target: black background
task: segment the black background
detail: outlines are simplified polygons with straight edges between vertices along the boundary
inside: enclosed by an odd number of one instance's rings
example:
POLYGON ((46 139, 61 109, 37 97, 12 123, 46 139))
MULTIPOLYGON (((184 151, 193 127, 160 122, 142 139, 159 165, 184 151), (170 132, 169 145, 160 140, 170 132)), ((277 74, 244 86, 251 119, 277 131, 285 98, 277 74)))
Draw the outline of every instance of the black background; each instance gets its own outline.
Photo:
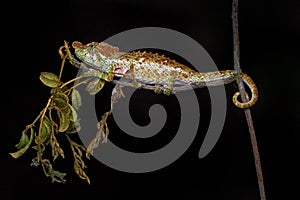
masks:
MULTIPOLYGON (((107 167, 93 158, 87 162, 87 172, 91 180, 90 186, 76 176, 73 171, 71 154, 64 160, 58 160, 54 167, 68 173, 67 181, 64 185, 51 182, 43 173, 41 168, 30 167, 30 162, 35 152, 30 151, 16 161, 7 153, 15 151, 14 145, 18 142, 21 132, 35 117, 45 104, 50 91, 37 79, 41 71, 51 71, 57 73, 60 65, 60 59, 57 50, 62 45, 64 40, 71 41, 77 40, 84 43, 104 40, 114 34, 133 28, 151 26, 170 28, 184 33, 199 42, 207 51, 220 69, 233 69, 232 43, 231 1, 204 0, 196 1, 174 1, 168 0, 160 1, 98 0, 100 1, 45 2, 20 4, 15 2, 9 8, 9 12, 3 18, 3 33, 7 34, 9 39, 3 38, 3 78, 2 106, 4 110, 1 121, 1 193, 8 199, 34 198, 49 199, 62 197, 77 198, 103 198, 120 194, 124 197, 133 198, 158 197, 162 195, 204 199, 259 199, 258 187, 250 139, 243 111, 233 106, 230 100, 231 96, 237 89, 234 83, 225 87, 228 97, 227 117, 221 137, 212 151, 203 159, 198 159, 198 154, 209 118, 209 101, 207 89, 200 90, 198 95, 201 109, 201 121, 199 133, 190 148, 176 161, 164 169, 144 174, 135 174, 120 172, 107 167)), ((266 190, 267 199, 296 199, 299 186, 299 112, 299 44, 296 39, 299 35, 300 3, 296 1, 239 1, 239 18, 241 49, 241 61, 242 69, 251 76, 258 86, 260 95, 258 103, 251 109, 258 141, 266 190)), ((111 128, 111 139, 117 143, 135 151, 141 151, 162 146, 172 139, 168 129, 159 134, 158 139, 150 141, 135 141, 125 137, 110 118, 111 128), (145 149, 140 144, 146 144, 145 149)), ((168 97, 158 97, 153 93, 141 91, 135 94, 136 100, 132 100, 132 114, 136 121, 142 125, 146 125, 148 120, 145 116, 151 103, 168 102, 168 97)), ((100 103, 99 114, 109 109, 109 102, 112 85, 108 84, 97 96, 100 103)), ((176 127, 176 108, 169 107, 171 113, 167 127, 176 127)), ((76 75, 76 70, 70 66, 65 72, 65 80, 76 75)))

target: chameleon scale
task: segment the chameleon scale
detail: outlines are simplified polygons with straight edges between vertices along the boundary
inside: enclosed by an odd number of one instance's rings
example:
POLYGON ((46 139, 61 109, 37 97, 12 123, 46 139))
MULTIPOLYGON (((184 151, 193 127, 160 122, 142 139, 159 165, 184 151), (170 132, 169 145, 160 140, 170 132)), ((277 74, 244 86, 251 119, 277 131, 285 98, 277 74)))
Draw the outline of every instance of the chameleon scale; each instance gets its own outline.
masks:
MULTIPOLYGON (((80 42, 76 41, 71 44, 75 51, 75 55, 83 63, 98 71, 100 78, 111 83, 115 77, 127 77, 137 84, 134 86, 147 86, 152 89, 157 93, 163 93, 167 95, 170 95, 176 87, 192 86, 194 88, 206 86, 216 86, 230 83, 237 80, 238 76, 234 70, 226 70, 203 73, 195 71, 184 65, 163 55, 156 54, 144 51, 123 52, 119 52, 119 48, 104 42, 92 42, 85 45, 80 42)), ((241 73, 241 78, 251 90, 251 99, 243 103, 238 100, 239 92, 235 93, 232 98, 234 104, 240 108, 248 108, 254 105, 258 99, 258 90, 256 85, 252 79, 246 73, 241 73)), ((73 56, 72 59, 76 59, 73 56)))

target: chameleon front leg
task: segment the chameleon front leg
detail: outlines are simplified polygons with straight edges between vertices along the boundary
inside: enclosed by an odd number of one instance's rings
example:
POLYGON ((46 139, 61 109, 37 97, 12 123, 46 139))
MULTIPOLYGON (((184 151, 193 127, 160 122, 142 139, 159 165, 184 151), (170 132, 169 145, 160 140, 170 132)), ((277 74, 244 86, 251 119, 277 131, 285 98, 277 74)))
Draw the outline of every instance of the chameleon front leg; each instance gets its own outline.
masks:
POLYGON ((168 78, 168 80, 167 85, 162 86, 160 85, 156 85, 154 91, 154 92, 159 94, 162 93, 166 95, 169 95, 173 93, 174 83, 174 75, 172 74, 170 74, 168 78))
POLYGON ((128 86, 137 88, 141 88, 143 84, 137 81, 135 75, 135 73, 133 65, 132 64, 129 68, 123 75, 120 79, 116 81, 116 80, 113 81, 114 83, 119 84, 124 86, 128 86))

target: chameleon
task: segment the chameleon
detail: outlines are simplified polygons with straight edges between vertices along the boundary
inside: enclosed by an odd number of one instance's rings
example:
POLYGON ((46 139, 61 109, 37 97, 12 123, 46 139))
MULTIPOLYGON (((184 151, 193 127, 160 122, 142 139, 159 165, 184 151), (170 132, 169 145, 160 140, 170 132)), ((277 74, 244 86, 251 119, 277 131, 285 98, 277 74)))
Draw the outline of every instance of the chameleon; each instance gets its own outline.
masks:
POLYGON ((240 102, 238 98, 241 93, 237 92, 232 97, 233 104, 239 108, 245 109, 254 105, 258 99, 258 90, 256 84, 247 74, 242 72, 238 75, 235 70, 224 70, 202 73, 194 70, 185 65, 178 62, 165 56, 150 52, 142 51, 120 52, 118 47, 113 46, 105 42, 93 42, 86 44, 76 41, 75 40, 72 44, 76 57, 81 61, 76 60, 76 58, 69 54, 69 58, 72 63, 83 66, 88 66, 97 71, 97 76, 105 81, 117 83, 118 78, 122 77, 130 81, 131 86, 141 88, 154 90, 155 93, 162 93, 168 96, 178 90, 189 87, 196 88, 211 86, 216 86, 231 83, 238 80, 239 77, 250 88, 251 94, 251 98, 246 94, 248 102, 240 102))

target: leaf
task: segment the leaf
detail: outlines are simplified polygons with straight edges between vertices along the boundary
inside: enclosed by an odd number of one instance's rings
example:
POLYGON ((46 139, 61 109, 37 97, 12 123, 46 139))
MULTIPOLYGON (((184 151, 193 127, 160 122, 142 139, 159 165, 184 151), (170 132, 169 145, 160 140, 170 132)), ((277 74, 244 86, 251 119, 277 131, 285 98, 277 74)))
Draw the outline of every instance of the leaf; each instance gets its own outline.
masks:
POLYGON ((86 88, 86 90, 90 93, 88 94, 94 95, 98 93, 103 87, 105 83, 105 81, 101 79, 97 78, 95 78, 95 79, 89 82, 86 88))
POLYGON ((50 134, 52 129, 52 124, 48 117, 46 116, 44 116, 44 119, 42 123, 42 127, 40 135, 41 143, 44 143, 45 142, 50 138, 50 134))
POLYGON ((81 96, 78 90, 74 89, 73 89, 71 97, 72 105, 74 108, 78 110, 81 106, 82 105, 81 96))
POLYGON ((76 122, 73 122, 71 121, 69 126, 67 130, 66 129, 66 133, 70 134, 77 133, 80 131, 81 127, 79 122, 79 118, 76 122))
POLYGON ((59 77, 55 74, 50 72, 41 72, 40 77, 39 77, 42 83, 49 87, 54 88, 59 86, 60 84, 58 78, 59 77))
POLYGON ((76 122, 78 120, 78 116, 76 111, 73 106, 72 107, 69 103, 69 105, 72 115, 70 115, 70 119, 72 122, 76 122))
POLYGON ((63 150, 60 146, 60 145, 57 140, 54 134, 53 134, 51 138, 51 142, 50 142, 52 150, 52 154, 53 160, 54 161, 58 158, 59 154, 62 158, 66 157, 64 156, 64 152, 63 150))
POLYGON ((88 184, 90 184, 90 180, 89 178, 83 169, 85 166, 83 163, 84 167, 81 165, 83 164, 76 160, 74 162, 74 170, 77 175, 82 179, 86 181, 87 181, 88 184))
MULTIPOLYGON (((41 127, 40 137, 41 143, 45 143, 47 145, 49 141, 51 132, 52 130, 52 123, 46 115, 45 114, 42 124, 42 129, 41 127)), ((38 137, 35 138, 35 143, 38 144, 38 137)))
POLYGON ((79 131, 80 131, 81 128, 80 125, 77 113, 75 109, 69 104, 69 106, 71 110, 72 114, 70 116, 70 123, 68 129, 67 128, 66 133, 73 134, 71 133, 75 133, 79 131))
POLYGON ((31 166, 35 166, 35 167, 39 166, 40 162, 39 164, 39 160, 36 156, 36 158, 33 158, 32 161, 31 166))
POLYGON ((87 167, 84 162, 82 158, 82 150, 86 150, 85 146, 81 145, 78 144, 72 141, 70 141, 71 146, 74 158, 74 170, 77 175, 82 179, 87 181, 88 184, 90 184, 90 180, 86 173, 85 173, 84 169, 87 168, 87 167))
POLYGON ((69 103, 69 99, 67 95, 61 92, 59 92, 53 95, 53 101, 58 108, 62 110, 66 109, 68 110, 69 108, 68 103, 69 105, 68 101, 69 103))
MULTIPOLYGON (((32 146, 33 149, 37 151, 38 151, 39 148, 38 145, 34 145, 36 146, 32 146)), ((42 153, 45 149, 45 147, 42 143, 41 145, 41 151, 42 153)))
POLYGON ((43 163, 45 167, 45 171, 44 171, 47 176, 51 176, 50 177, 52 181, 52 182, 65 183, 66 181, 65 179, 66 173, 62 173, 53 169, 52 165, 48 159, 43 159, 42 162, 43 163))
POLYGON ((27 145, 29 141, 29 139, 26 133, 27 132, 22 132, 22 135, 18 144, 14 146, 18 149, 20 149, 27 145))
POLYGON ((30 138, 27 144, 22 148, 17 151, 18 152, 10 153, 10 155, 14 158, 18 158, 24 154, 30 146, 32 142, 34 134, 34 132, 33 128, 29 129, 31 130, 31 133, 30 138))
POLYGON ((65 132, 68 128, 70 124, 71 120, 70 119, 71 111, 69 107, 69 105, 67 108, 63 110, 58 107, 55 107, 56 110, 59 118, 59 127, 58 131, 61 132, 65 132))
POLYGON ((62 93, 56 93, 53 97, 53 103, 54 101, 56 111, 59 118, 59 127, 58 131, 60 132, 64 132, 68 129, 70 122, 71 110, 68 102, 69 102, 68 96, 66 94, 62 93))

